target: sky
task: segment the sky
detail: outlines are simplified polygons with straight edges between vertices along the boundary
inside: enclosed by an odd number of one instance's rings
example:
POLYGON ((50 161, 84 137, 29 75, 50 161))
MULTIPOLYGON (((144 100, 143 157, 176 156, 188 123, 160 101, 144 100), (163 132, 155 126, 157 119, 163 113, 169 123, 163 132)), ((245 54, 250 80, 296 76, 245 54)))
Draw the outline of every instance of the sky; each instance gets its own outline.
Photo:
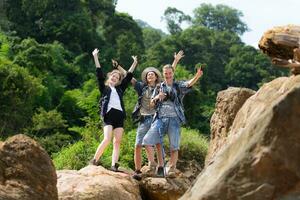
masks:
POLYGON ((129 14, 135 19, 140 19, 146 22, 151 26, 162 30, 167 33, 166 24, 161 18, 164 12, 167 7, 174 7, 193 17, 193 10, 201 5, 201 3, 209 3, 213 5, 223 4, 236 9, 242 12, 244 16, 240 19, 247 25, 250 30, 242 35, 243 42, 256 48, 260 39, 264 32, 273 27, 290 24, 300 25, 300 0, 205 0, 207 1, 199 0, 118 0, 116 8, 117 12, 124 12, 129 14))

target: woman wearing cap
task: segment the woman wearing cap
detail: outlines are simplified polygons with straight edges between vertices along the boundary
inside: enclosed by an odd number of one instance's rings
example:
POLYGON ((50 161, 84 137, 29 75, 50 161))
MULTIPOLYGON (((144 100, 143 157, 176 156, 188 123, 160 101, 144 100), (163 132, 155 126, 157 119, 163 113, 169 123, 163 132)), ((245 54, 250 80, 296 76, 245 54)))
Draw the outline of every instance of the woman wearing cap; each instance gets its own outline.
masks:
POLYGON ((125 77, 122 80, 122 73, 118 70, 114 70, 107 74, 107 79, 105 83, 105 77, 100 65, 98 58, 98 54, 99 50, 95 49, 92 54, 94 58, 99 89, 101 93, 100 106, 101 112, 101 116, 103 119, 104 124, 103 129, 104 138, 98 147, 94 156, 90 163, 94 165, 99 165, 99 160, 104 151, 109 144, 114 135, 113 146, 112 161, 112 165, 111 170, 118 171, 119 164, 117 163, 119 158, 120 144, 122 136, 124 130, 123 128, 124 120, 126 116, 125 111, 123 100, 123 95, 131 80, 133 76, 132 72, 135 68, 137 64, 137 57, 133 55, 133 63, 125 77))
MULTIPOLYGON (((135 172, 133 178, 139 180, 141 179, 142 155, 142 145, 143 139, 149 129, 150 129, 153 117, 156 112, 155 104, 151 104, 151 99, 156 95, 157 95, 159 90, 155 89, 160 86, 161 78, 161 74, 158 69, 153 67, 149 67, 144 69, 141 75, 141 81, 137 81, 134 77, 131 81, 138 95, 138 100, 132 113, 132 116, 135 122, 138 122, 138 127, 136 137, 134 156, 135 168, 135 172)), ((151 172, 154 174, 157 164, 154 158, 154 151, 151 145, 145 146, 148 161, 148 165, 150 169, 150 174, 151 172)), ((172 65, 176 66, 179 60, 184 56, 182 51, 181 51, 174 55, 174 61, 172 65)), ((120 66, 116 67, 125 74, 127 72, 120 66)), ((158 148, 157 151, 162 151, 161 146, 157 145, 158 148)), ((162 156, 161 154, 157 154, 158 156, 162 156)), ((163 158, 158 158, 159 161, 163 158)), ((163 164, 160 162, 159 166, 163 164)))

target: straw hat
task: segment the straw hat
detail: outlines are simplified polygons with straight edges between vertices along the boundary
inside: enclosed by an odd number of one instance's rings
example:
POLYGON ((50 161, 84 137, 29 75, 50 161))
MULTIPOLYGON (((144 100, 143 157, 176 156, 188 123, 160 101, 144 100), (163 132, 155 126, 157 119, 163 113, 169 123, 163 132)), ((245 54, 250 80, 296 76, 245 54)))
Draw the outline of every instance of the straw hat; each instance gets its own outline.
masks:
POLYGON ((147 79, 145 78, 147 78, 147 74, 150 72, 154 72, 157 76, 157 81, 155 82, 159 83, 161 80, 161 74, 159 70, 153 67, 148 67, 144 69, 141 75, 141 80, 146 83, 147 83, 147 79))

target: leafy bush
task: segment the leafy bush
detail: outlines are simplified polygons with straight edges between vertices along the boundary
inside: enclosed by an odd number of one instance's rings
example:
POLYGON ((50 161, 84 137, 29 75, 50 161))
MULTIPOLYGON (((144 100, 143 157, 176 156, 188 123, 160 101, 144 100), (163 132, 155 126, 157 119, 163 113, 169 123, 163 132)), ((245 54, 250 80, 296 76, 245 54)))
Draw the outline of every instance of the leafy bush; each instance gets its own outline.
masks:
MULTIPOLYGON (((91 128, 90 126, 89 129, 80 129, 84 132, 83 134, 85 135, 82 140, 76 143, 65 148, 60 152, 54 155, 54 163, 57 169, 79 169, 87 165, 88 161, 93 157, 96 150, 103 138, 103 135, 101 134, 100 138, 96 139, 92 136, 87 138, 87 135, 92 135, 91 128)), ((204 160, 207 152, 208 146, 208 139, 195 130, 183 128, 181 135, 181 146, 179 154, 179 159, 188 161, 191 160, 195 160, 202 165, 204 164, 204 160)), ((136 131, 135 129, 128 132, 124 133, 122 140, 120 153, 119 162, 122 167, 134 169, 134 152, 136 131)), ((101 165, 107 168, 111 167, 112 143, 111 143, 104 152, 104 153, 100 159, 101 165)), ((146 155, 143 149, 143 163, 145 164, 147 161, 146 155)), ((166 139, 164 143, 166 148, 166 152, 168 152, 169 146, 166 139)))
POLYGON ((95 140, 91 143, 87 143, 84 141, 80 141, 63 149, 62 151, 56 154, 54 154, 54 158, 53 159, 56 169, 77 169, 77 170, 87 165, 87 161, 92 158, 92 156, 96 149, 97 145, 97 141, 95 140))
POLYGON ((34 139, 36 139, 48 153, 49 155, 59 152, 62 148, 63 147, 67 146, 74 141, 74 140, 71 135, 65 134, 63 134, 58 132, 54 134, 44 137, 34 137, 34 139))
MULTIPOLYGON (((179 155, 179 159, 187 161, 196 160, 200 165, 204 166, 205 157, 207 153, 209 141, 208 138, 202 135, 196 130, 184 128, 182 128, 181 133, 181 138, 179 155)), ((164 145, 166 149, 167 155, 168 157, 169 148, 169 144, 168 139, 166 136, 164 139, 164 145)))

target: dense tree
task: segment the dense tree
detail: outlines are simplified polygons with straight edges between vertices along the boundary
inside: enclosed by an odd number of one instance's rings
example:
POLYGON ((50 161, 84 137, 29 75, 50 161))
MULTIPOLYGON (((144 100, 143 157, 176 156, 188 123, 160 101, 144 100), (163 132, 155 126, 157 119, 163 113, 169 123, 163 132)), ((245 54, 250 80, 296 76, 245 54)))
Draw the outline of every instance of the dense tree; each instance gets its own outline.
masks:
POLYGON ((50 134, 54 132, 65 131, 67 126, 66 121, 67 123, 67 121, 63 119, 62 115, 56 109, 48 111, 44 110, 43 108, 39 108, 32 118, 32 128, 30 129, 33 135, 42 136, 50 135, 50 134))
POLYGON ((168 31, 172 34, 180 33, 182 31, 181 24, 184 22, 189 22, 191 21, 191 17, 190 16, 185 14, 181 11, 175 8, 169 7, 165 10, 164 14, 164 18, 163 18, 167 23, 167 27, 168 31))
POLYGON ((145 50, 146 49, 148 49, 152 47, 153 46, 163 38, 166 34, 165 35, 162 31, 155 29, 147 27, 145 28, 142 29, 142 30, 144 41, 145 50))
POLYGON ((242 22, 241 18, 243 15, 241 12, 233 8, 229 7, 225 5, 219 4, 215 6, 208 4, 203 3, 201 6, 195 9, 194 12, 193 24, 199 26, 205 26, 205 27, 219 31, 225 31, 225 30, 236 33, 240 35, 242 35, 245 31, 249 30, 248 29, 247 25, 243 22, 242 22))
POLYGON ((271 65, 269 58, 268 58, 256 49, 250 46, 245 46, 235 45, 230 48, 230 54, 233 56, 228 64, 226 65, 225 70, 226 76, 228 81, 228 85, 232 86, 241 87, 245 87, 257 90, 262 83, 269 81, 281 75, 285 75, 283 71, 277 70, 271 65))
MULTIPOLYGON (((144 45, 143 40, 142 29, 138 25, 132 18, 132 17, 127 14, 123 13, 118 13, 106 21, 105 28, 104 37, 105 35, 106 40, 110 46, 100 48, 104 51, 99 52, 105 52, 104 57, 108 57, 109 59, 114 58, 118 60, 123 65, 127 67, 131 65, 132 61, 131 55, 140 55, 144 53, 144 45)), ((110 65, 110 60, 104 60, 105 63, 110 65)))
POLYGON ((30 118, 34 111, 34 106, 35 98, 41 91, 43 86, 41 85, 40 80, 30 75, 27 70, 7 60, 0 58, 0 98, 0 135, 5 137, 10 135, 19 133, 22 128, 26 127, 30 122, 30 118))
POLYGON ((17 31, 17 34, 22 38, 33 37, 39 42, 45 43, 46 42, 52 42, 57 40, 64 44, 71 50, 75 52, 90 51, 94 45, 98 46, 104 43, 103 41, 96 32, 96 24, 93 20, 98 16, 101 16, 113 13, 114 7, 111 2, 104 0, 83 1, 77 0, 66 1, 54 0, 37 1, 37 0, 30 1, 26 0, 6 0, 4 4, 8 20, 12 23, 11 29, 17 31), (105 10, 95 10, 96 8, 105 10), (101 5, 102 1, 105 4, 101 5))

